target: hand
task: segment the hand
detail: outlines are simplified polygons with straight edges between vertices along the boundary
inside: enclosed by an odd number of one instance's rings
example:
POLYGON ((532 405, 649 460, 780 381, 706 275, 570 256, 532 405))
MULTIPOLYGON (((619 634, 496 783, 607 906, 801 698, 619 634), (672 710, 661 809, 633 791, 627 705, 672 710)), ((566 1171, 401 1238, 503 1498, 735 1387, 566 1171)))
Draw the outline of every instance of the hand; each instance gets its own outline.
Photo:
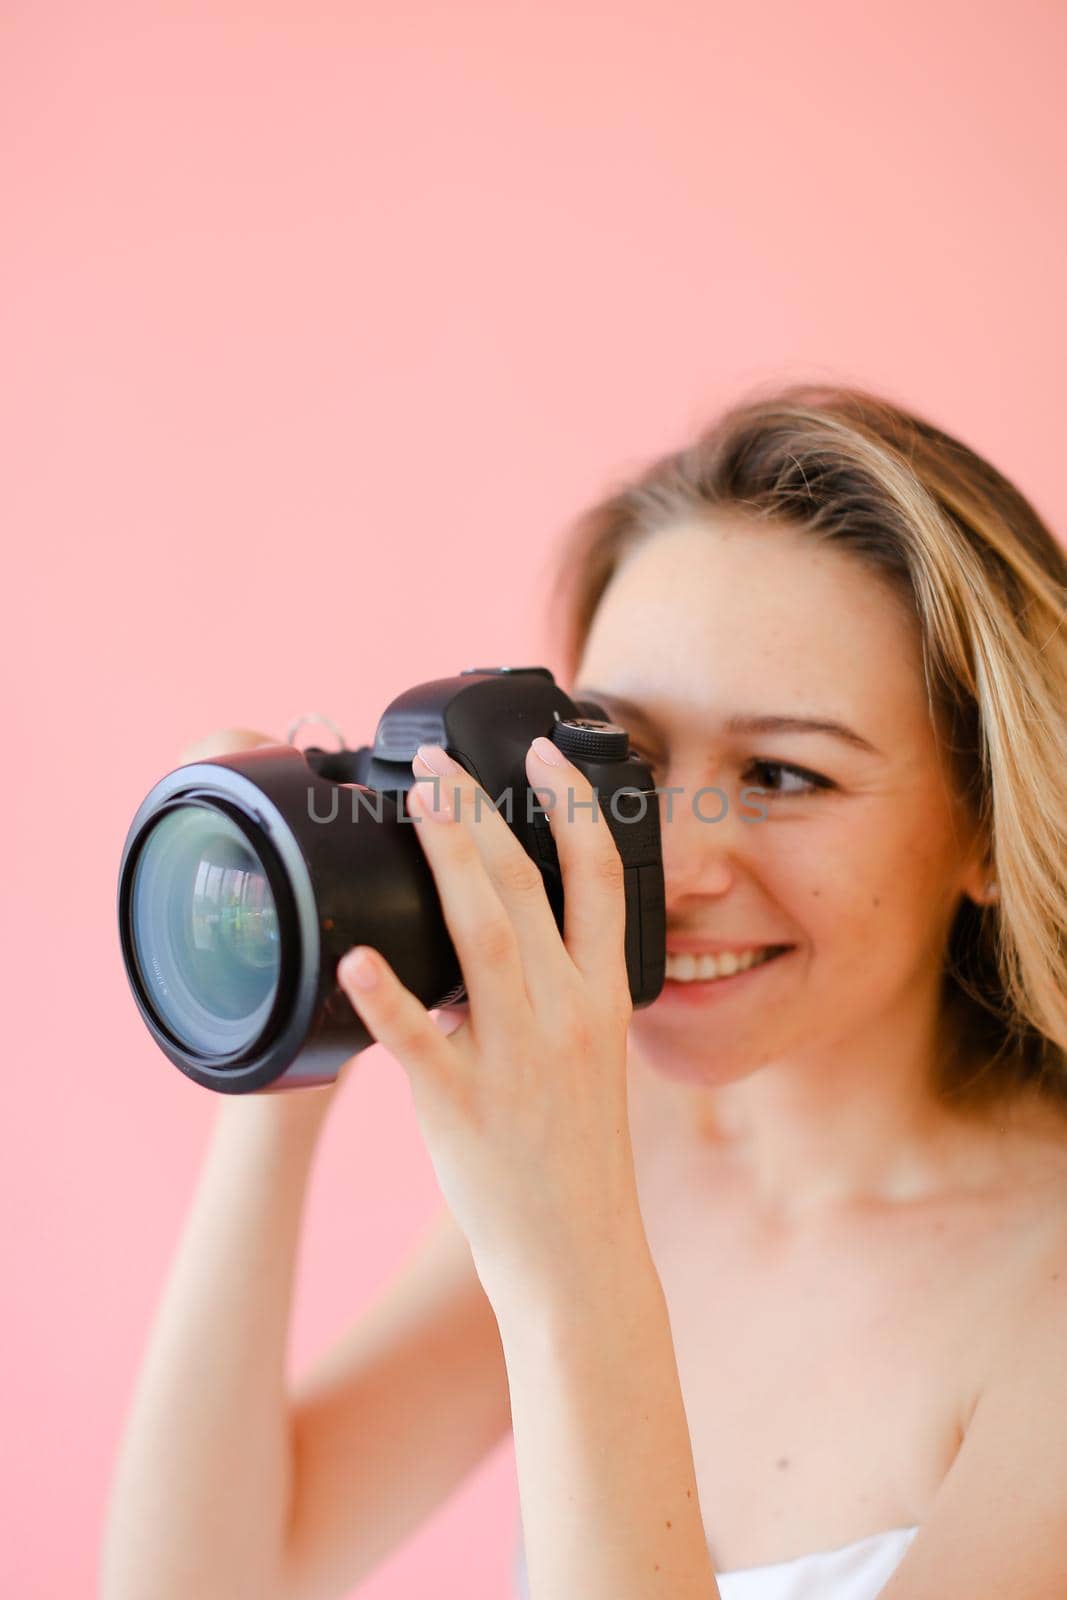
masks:
POLYGON ((483 1285, 499 1313, 500 1302, 564 1282, 568 1287, 611 1249, 621 1226, 641 1227, 627 1109, 626 1040, 632 1009, 624 952, 625 911, 623 866, 605 817, 589 809, 593 791, 586 777, 547 740, 538 738, 526 755, 526 772, 532 788, 552 791, 549 814, 565 887, 565 923, 561 939, 538 868, 474 779, 437 747, 423 747, 411 765, 417 780, 407 792, 406 805, 434 878, 468 993, 469 1014, 447 1036, 378 952, 359 946, 339 962, 338 979, 369 1030, 408 1072, 417 1117, 443 1194, 468 1241, 483 1285), (447 809, 435 815, 428 809, 438 796, 447 809))
POLYGON ((183 749, 180 759, 182 765, 198 761, 209 760, 221 755, 232 754, 266 745, 275 745, 283 742, 268 735, 254 730, 242 729, 223 729, 194 740, 183 749))

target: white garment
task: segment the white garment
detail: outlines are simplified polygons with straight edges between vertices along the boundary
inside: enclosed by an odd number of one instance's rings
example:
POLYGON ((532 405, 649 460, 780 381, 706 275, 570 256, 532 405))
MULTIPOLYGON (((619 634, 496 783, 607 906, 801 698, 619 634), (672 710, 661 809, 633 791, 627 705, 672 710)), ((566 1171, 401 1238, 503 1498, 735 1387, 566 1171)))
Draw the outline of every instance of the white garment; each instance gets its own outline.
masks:
MULTIPOLYGON (((918 1529, 918 1525, 878 1532, 842 1547, 807 1554, 788 1560, 715 1574, 721 1600, 874 1600, 901 1562, 918 1529)), ((520 1541, 513 1566, 515 1586, 519 1600, 529 1600, 523 1549, 520 1541)))

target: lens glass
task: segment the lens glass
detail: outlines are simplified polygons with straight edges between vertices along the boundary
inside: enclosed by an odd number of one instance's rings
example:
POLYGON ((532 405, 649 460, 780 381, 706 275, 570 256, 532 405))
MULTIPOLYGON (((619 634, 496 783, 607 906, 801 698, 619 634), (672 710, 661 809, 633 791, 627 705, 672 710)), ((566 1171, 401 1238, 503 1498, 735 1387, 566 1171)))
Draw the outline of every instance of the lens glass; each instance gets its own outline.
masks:
POLYGON ((161 1022, 183 1047, 200 1054, 225 1055, 249 1047, 262 1032, 278 990, 281 955, 277 908, 262 861, 245 832, 224 813, 191 802, 166 812, 156 823, 137 856, 130 893, 130 935, 142 982, 161 1022))

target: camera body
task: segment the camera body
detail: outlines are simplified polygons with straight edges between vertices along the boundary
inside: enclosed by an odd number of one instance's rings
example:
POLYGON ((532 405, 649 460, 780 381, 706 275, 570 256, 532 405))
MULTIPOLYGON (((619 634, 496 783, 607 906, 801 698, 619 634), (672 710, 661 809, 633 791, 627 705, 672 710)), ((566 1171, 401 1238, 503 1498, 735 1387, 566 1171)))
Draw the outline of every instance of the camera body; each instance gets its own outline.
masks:
POLYGON ((626 968, 634 1007, 650 1004, 662 989, 665 961, 664 890, 658 802, 650 768, 629 750, 628 736, 594 702, 570 700, 545 667, 472 669, 409 689, 392 701, 378 723, 373 746, 337 751, 268 746, 182 766, 155 784, 132 820, 119 866, 119 932, 127 975, 144 1021, 167 1057, 196 1082, 221 1092, 238 1093, 330 1082, 346 1059, 375 1042, 336 981, 336 963, 357 942, 378 948, 400 979, 430 1010, 463 1000, 463 976, 443 918, 435 883, 403 802, 418 744, 439 744, 470 773, 539 867, 558 928, 563 929, 564 887, 542 790, 529 790, 525 754, 536 734, 550 737, 588 778, 597 798, 597 822, 609 827, 625 868, 626 968))

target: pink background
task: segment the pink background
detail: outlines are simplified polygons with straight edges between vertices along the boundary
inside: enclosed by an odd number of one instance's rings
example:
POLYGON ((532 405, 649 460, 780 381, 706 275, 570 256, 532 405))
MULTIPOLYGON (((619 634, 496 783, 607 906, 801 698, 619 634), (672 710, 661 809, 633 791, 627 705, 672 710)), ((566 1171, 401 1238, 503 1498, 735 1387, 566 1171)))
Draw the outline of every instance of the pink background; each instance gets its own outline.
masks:
MULTIPOLYGON (((860 381, 925 410, 990 455, 1064 529, 1064 8, 1056 2, 884 4, 506 3, 7 3, 0 19, 2 525, 5 529, 5 968, 16 972, 5 1007, 4 1316, 4 1594, 67 1598, 92 1592, 104 1498, 130 1386, 217 1102, 167 1065, 138 1021, 118 959, 112 899, 119 851, 135 806, 193 736, 234 723, 278 732, 307 708, 326 710, 360 743, 393 692, 471 663, 544 660, 543 603, 552 549, 569 517, 619 473, 688 432, 753 382, 809 376, 860 381)), ((357 1315, 438 1203, 401 1070, 378 1050, 366 1056, 327 1135, 310 1198, 294 1354, 302 1362, 357 1315)), ((513 1459, 503 1447, 360 1592, 377 1600, 430 1594, 505 1597, 516 1513, 513 1459)))

